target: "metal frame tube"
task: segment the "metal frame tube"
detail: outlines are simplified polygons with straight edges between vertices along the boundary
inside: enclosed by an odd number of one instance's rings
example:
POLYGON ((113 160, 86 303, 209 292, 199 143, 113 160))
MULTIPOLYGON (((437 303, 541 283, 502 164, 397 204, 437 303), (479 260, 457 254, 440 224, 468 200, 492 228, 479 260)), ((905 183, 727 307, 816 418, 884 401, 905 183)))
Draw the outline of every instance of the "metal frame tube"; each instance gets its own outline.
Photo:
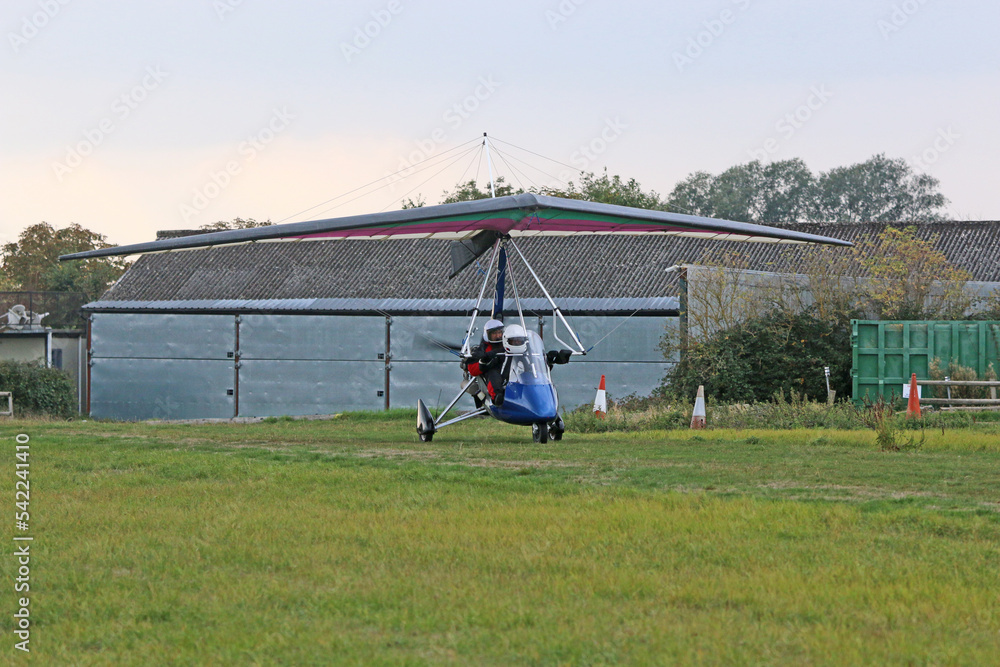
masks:
POLYGON ((471 413, 467 413, 456 418, 440 424, 435 424, 435 429, 441 428, 487 413, 487 408, 483 407, 471 413))
POLYGON ((468 357, 471 353, 470 339, 474 328, 476 318, 479 316, 481 303, 482 303, 492 270, 498 254, 502 238, 497 238, 494 244, 494 247, 490 262, 486 272, 479 296, 469 324, 461 352, 462 356, 468 357))
POLYGON ((475 380, 475 378, 470 378, 470 380, 465 383, 461 390, 452 402, 440 414, 434 423, 435 428, 437 428, 446 414, 453 408, 466 392, 469 387, 475 380))
POLYGON ((510 276, 519 318, 521 325, 525 332, 527 332, 527 328, 525 322, 516 282, 513 272, 508 261, 508 272, 510 276))
POLYGON ((485 146, 489 172, 490 182, 491 197, 494 198, 496 197, 490 149, 489 140, 486 132, 484 132, 484 144, 485 146))
POLYGON ((390 393, 391 391, 391 373, 392 367, 391 362, 392 358, 391 349, 391 337, 392 317, 386 314, 385 319, 385 337, 384 368, 384 408, 387 412, 391 407, 390 393))
POLYGON ((77 377, 78 405, 78 411, 83 414, 84 408, 83 402, 84 390, 84 373, 83 336, 77 337, 78 343, 78 354, 77 377))
MULTIPOLYGON (((552 307, 554 316, 561 320, 571 335, 578 349, 572 353, 576 354, 586 355, 586 351, 579 338, 563 315, 561 311, 536 273, 528 262, 513 238, 509 240, 524 264, 540 288, 552 307)), ((556 340, 567 347, 573 346, 560 339, 554 324, 553 331, 553 335, 556 340)))

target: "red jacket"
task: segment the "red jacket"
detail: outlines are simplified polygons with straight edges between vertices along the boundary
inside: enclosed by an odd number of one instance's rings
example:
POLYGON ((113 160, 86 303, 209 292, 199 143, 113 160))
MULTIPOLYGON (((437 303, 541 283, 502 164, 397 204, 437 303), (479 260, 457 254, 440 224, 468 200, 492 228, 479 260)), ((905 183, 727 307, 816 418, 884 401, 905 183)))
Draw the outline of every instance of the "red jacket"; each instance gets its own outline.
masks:
POLYGON ((487 355, 492 354, 504 353, 503 342, 491 343, 483 341, 480 345, 473 349, 471 355, 467 368, 470 375, 475 376, 483 375, 485 371, 481 368, 480 363, 487 355))

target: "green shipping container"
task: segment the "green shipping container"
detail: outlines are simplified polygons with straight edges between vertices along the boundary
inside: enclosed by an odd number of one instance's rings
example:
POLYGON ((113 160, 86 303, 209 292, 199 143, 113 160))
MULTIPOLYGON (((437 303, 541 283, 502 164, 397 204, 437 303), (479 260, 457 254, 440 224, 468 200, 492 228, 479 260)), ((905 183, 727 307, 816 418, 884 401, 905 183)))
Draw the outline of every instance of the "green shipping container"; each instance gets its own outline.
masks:
POLYGON ((852 320, 852 342, 853 354, 853 399, 859 403, 866 395, 873 400, 878 396, 901 396, 903 384, 909 382, 912 373, 916 373, 918 379, 929 379, 929 367, 935 358, 939 359, 941 368, 946 370, 951 363, 975 369, 978 377, 983 378, 991 366, 1000 373, 1000 322, 964 321, 878 321, 852 320))

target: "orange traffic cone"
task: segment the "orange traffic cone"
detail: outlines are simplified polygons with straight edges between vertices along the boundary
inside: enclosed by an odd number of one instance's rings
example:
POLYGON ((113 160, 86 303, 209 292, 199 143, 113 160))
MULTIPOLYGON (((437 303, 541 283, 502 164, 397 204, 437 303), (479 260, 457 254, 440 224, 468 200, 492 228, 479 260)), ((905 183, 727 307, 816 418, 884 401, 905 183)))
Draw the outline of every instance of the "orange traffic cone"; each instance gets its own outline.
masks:
POLYGON ((606 416, 607 410, 607 406, 605 380, 605 376, 602 375, 597 392, 594 405, 594 413, 597 418, 602 419, 606 416))
POLYGON ((704 392, 704 386, 699 386, 690 427, 692 429, 702 429, 706 428, 706 410, 704 392))
POLYGON ((911 377, 907 412, 907 417, 918 418, 922 418, 919 397, 919 388, 917 381, 916 375, 914 372, 911 377))

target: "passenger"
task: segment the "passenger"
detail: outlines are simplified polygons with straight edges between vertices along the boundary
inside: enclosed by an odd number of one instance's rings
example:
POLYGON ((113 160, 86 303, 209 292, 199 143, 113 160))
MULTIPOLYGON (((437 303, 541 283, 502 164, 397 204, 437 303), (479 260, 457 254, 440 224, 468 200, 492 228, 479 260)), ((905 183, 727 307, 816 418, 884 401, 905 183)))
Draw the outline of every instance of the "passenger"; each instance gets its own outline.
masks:
MULTIPOLYGON (((504 370, 510 366, 504 363, 506 358, 503 345, 504 331, 503 322, 491 318, 484 327, 482 343, 472 350, 471 355, 468 359, 461 362, 462 367, 475 377, 483 377, 490 398, 494 405, 499 407, 503 404, 506 381, 504 370)), ((477 408, 481 406, 477 398, 477 408)))

